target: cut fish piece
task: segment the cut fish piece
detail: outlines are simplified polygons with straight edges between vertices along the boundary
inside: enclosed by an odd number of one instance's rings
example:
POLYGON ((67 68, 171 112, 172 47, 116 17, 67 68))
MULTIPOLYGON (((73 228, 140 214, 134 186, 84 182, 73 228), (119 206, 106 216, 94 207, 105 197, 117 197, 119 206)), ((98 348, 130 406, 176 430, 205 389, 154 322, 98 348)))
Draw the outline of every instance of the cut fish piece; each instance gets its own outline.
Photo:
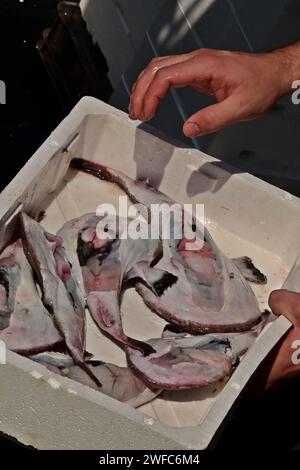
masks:
MULTIPOLYGON (((208 231, 203 229, 196 224, 195 239, 204 240, 203 246, 190 249, 184 237, 178 240, 171 237, 168 243, 164 242, 164 256, 158 267, 162 271, 143 270, 146 280, 137 283, 137 289, 149 307, 168 321, 174 323, 186 331, 195 334, 226 332, 247 331, 259 322, 261 318, 261 313, 255 296, 250 286, 234 263, 222 254, 214 242, 208 231), (171 274, 178 280, 164 290, 156 291, 153 285, 153 278, 158 286, 167 272, 171 274)), ((151 204, 175 204, 170 198, 151 187, 145 182, 136 182, 122 173, 97 163, 79 159, 74 159, 71 164, 73 168, 89 173, 99 178, 118 184, 127 194, 131 201, 140 203, 145 205, 149 215, 151 204)), ((195 224, 191 220, 189 234, 195 224)))
POLYGON ((120 307, 121 290, 123 282, 137 276, 143 276, 143 269, 148 267, 158 254, 160 244, 159 240, 152 241, 144 240, 119 239, 117 234, 117 238, 101 239, 97 237, 96 229, 97 223, 102 219, 91 217, 78 233, 78 255, 82 269, 84 285, 87 296, 87 305, 92 316, 97 325, 104 331, 109 332, 113 328, 113 335, 120 341, 143 352, 145 356, 154 350, 148 345, 125 335, 122 326, 120 307))
MULTIPOLYGON (((65 341, 67 348, 75 363, 79 365, 91 374, 90 369, 86 366, 84 358, 85 344, 85 314, 84 309, 74 307, 72 298, 68 293, 64 284, 58 275, 56 263, 53 252, 62 245, 62 240, 58 237, 54 235, 46 233, 40 225, 34 220, 24 213, 20 213, 20 218, 22 234, 24 241, 25 251, 29 261, 35 273, 43 292, 43 302, 53 316, 55 324, 61 333, 65 341)), ((96 382, 100 386, 96 377, 92 377, 96 382)), ((70 274, 68 269, 68 280, 70 274)))
MULTIPOLYGON (((157 389, 149 389, 129 368, 123 367, 119 367, 113 364, 105 363, 98 361, 88 361, 87 364, 92 372, 98 379, 102 383, 101 392, 115 399, 128 404, 135 408, 140 406, 153 400, 161 391, 157 389)), ((87 374, 82 369, 75 365, 71 357, 58 353, 49 352, 32 356, 31 359, 44 365, 54 372, 79 382, 94 389, 99 390, 99 389, 87 374)))
MULTIPOLYGON (((229 341, 231 349, 232 355, 237 357, 241 357, 248 351, 255 341, 269 320, 269 314, 263 314, 261 322, 260 322, 249 330, 241 332, 233 333, 214 333, 214 337, 220 340, 225 340, 229 341)), ((179 338, 183 338, 187 337, 187 333, 182 330, 175 325, 169 324, 165 326, 162 337, 165 338, 170 338, 174 337, 179 338)), ((199 339, 204 336, 198 336, 199 339)))
POLYGON ((79 234, 87 224, 87 222, 92 220, 95 218, 95 226, 100 217, 96 217, 94 213, 89 213, 79 217, 71 220, 65 223, 63 227, 57 232, 57 236, 61 238, 66 257, 69 262, 71 266, 71 271, 72 277, 76 283, 82 299, 84 300, 86 296, 85 292, 81 266, 79 261, 77 249, 78 249, 78 240, 79 234))
POLYGON ((11 260, 15 267, 15 271, 11 273, 13 280, 8 279, 8 286, 13 285, 13 299, 11 299, 11 305, 13 309, 10 319, 9 326, 0 331, 0 340, 5 341, 7 349, 23 354, 27 354, 47 350, 64 340, 55 325, 52 317, 44 306, 41 300, 34 281, 33 272, 28 262, 23 249, 22 241, 19 240, 6 248, 5 253, 10 253, 11 260))
POLYGON ((108 301, 107 308, 97 308, 98 325, 114 339, 125 347, 128 362, 138 376, 149 386, 164 389, 175 390, 197 388, 214 382, 230 374, 235 360, 231 355, 230 344, 227 339, 220 339, 207 335, 199 337, 185 337, 181 338, 173 337, 169 338, 153 339, 146 342, 140 342, 137 348, 135 344, 131 345, 130 341, 120 333, 122 329, 120 316, 111 319, 111 306, 108 301), (146 346, 148 350, 145 355, 146 346))
POLYGON ((230 353, 230 343, 226 340, 221 340, 209 335, 199 337, 154 339, 147 341, 157 352, 147 357, 143 357, 139 351, 127 349, 127 357, 130 365, 145 383, 165 389, 172 390, 179 390, 197 388, 216 382, 231 374, 233 365, 233 359, 230 353))
POLYGON ((2 253, 0 259, 0 330, 8 327, 10 320, 11 313, 14 311, 16 291, 21 280, 20 271, 20 267, 17 262, 16 257, 16 253, 18 250, 18 244, 10 244, 2 253))

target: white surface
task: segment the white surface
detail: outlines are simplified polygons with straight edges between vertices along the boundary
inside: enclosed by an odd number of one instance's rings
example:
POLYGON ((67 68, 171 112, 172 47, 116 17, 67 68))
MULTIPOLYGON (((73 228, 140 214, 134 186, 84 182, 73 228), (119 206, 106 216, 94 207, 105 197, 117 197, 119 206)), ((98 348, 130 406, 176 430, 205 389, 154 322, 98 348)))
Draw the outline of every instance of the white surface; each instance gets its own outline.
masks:
MULTIPOLYGON (((267 286, 256 288, 256 293, 263 309, 270 290, 281 286, 300 249, 299 231, 300 209, 299 200, 248 175, 243 175, 222 169, 219 162, 195 150, 178 148, 136 128, 137 124, 129 121, 126 115, 92 98, 84 98, 48 139, 0 196, 0 221, 2 225, 20 205, 33 215, 46 208, 45 228, 53 232, 60 228, 64 221, 86 212, 95 210, 99 203, 111 201, 120 193, 117 188, 90 176, 67 171, 70 159, 75 156, 101 161, 121 170, 134 178, 149 178, 150 183, 180 202, 204 202, 209 230, 221 248, 230 256, 249 255, 270 279, 267 286)), ((153 422, 142 413, 67 379, 59 378, 39 365, 12 353, 8 354, 8 364, 0 367, 0 430, 38 448, 92 448, 96 449, 131 448, 206 448, 251 375, 272 347, 291 325, 286 319, 280 317, 261 337, 243 360, 223 390, 221 385, 193 392, 170 393, 143 407, 142 411, 153 418, 153 422)), ((164 322, 148 310, 132 289, 125 296, 122 308, 126 331, 143 339, 160 334, 164 322)), ((125 361, 123 353, 97 330, 89 320, 87 349, 103 360, 108 360, 121 364, 125 361)))
MULTIPOLYGON (((110 69, 109 74, 114 90, 110 103, 123 110, 127 110, 130 91, 139 74, 154 56, 164 56, 185 53, 202 47, 235 51, 258 52, 271 50, 299 40, 299 21, 300 17, 299 0, 146 0, 82 0, 81 5, 89 30, 105 55, 110 69)), ((238 123, 216 133, 192 140, 192 145, 209 154, 235 165, 243 171, 249 172, 299 195, 299 177, 300 173, 298 132, 300 116, 300 106, 294 106, 289 96, 280 101, 280 106, 255 121, 238 123)), ((213 102, 212 98, 188 88, 180 88, 172 91, 162 102, 158 113, 151 122, 152 126, 177 139, 184 140, 189 146, 191 141, 182 134, 182 124, 191 114, 213 102)))

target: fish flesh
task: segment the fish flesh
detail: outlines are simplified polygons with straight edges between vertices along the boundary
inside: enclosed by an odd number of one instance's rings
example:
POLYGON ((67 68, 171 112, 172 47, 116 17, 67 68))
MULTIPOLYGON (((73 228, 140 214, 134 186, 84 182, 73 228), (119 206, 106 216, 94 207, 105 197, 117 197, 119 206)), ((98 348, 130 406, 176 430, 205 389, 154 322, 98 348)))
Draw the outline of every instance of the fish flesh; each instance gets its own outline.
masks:
MULTIPOLYGON (((114 334, 115 330, 115 325, 111 328, 106 327, 106 331, 111 337, 124 346, 129 365, 144 383, 153 388, 157 388, 167 390, 181 390, 201 387, 213 383, 230 375, 236 363, 236 358, 232 354, 230 344, 227 339, 219 339, 211 335, 184 337, 179 338, 175 337, 151 339, 143 343, 152 348, 153 352, 145 355, 140 349, 130 347, 127 342, 114 334)), ((100 315, 104 310, 99 310, 100 315)))
MULTIPOLYGON (((59 237, 45 232, 38 222, 29 217, 28 215, 22 212, 19 215, 22 237, 27 258, 36 276, 43 293, 42 299, 45 306, 52 315, 56 326, 62 335, 68 350, 75 363, 82 367, 89 375, 91 373, 90 369, 86 366, 84 358, 85 344, 85 308, 79 304, 74 305, 74 300, 67 288, 71 286, 71 292, 75 284, 71 279, 71 272, 69 264, 64 264, 65 260, 61 249, 55 257, 54 253, 56 249, 60 249, 62 241, 59 237), (63 266, 56 266, 56 260, 58 257, 63 266), (63 279, 59 278, 59 272, 63 279)), ((97 377, 91 377, 100 386, 97 377)), ((80 299, 78 294, 76 300, 80 299)))
MULTIPOLYGON (((120 367, 113 364, 93 360, 89 360, 86 364, 102 384, 101 392, 110 397, 132 406, 136 408, 153 400, 156 396, 160 394, 161 390, 157 389, 152 389, 148 387, 127 367, 120 367)), ((51 371, 81 383, 97 390, 99 389, 91 378, 79 367, 75 365, 71 357, 60 353, 48 352, 35 355, 29 358, 44 365, 51 371)))
POLYGON ((0 264, 9 256, 10 262, 1 264, 1 269, 8 264, 14 268, 6 271, 7 279, 6 289, 10 292, 7 295, 7 303, 11 312, 8 326, 0 331, 0 340, 5 341, 7 349, 23 354, 28 354, 47 350, 55 346, 64 340, 55 325, 52 317, 44 306, 34 281, 33 272, 29 264, 24 252, 22 241, 20 239, 8 246, 2 254, 0 264))
POLYGON ((7 247, 2 253, 0 259, 0 326, 0 330, 8 327, 10 320, 11 313, 14 311, 15 297, 17 288, 20 282, 20 268, 15 257, 18 246, 19 245, 13 244, 7 247))
MULTIPOLYGON (((250 330, 246 331, 239 332, 233 333, 214 333, 213 336, 220 340, 225 340, 229 342, 231 350, 232 356, 238 358, 242 358, 244 355, 250 348, 256 340, 263 329, 270 320, 271 313, 266 311, 262 315, 262 319, 257 325, 253 326, 250 330)), ((170 338, 174 337, 179 338, 184 338, 189 335, 175 325, 171 324, 167 324, 164 328, 162 336, 164 338, 170 338)))
MULTIPOLYGON (((151 266, 143 270, 143 282, 136 282, 136 288, 149 308, 173 324, 194 335, 213 333, 247 331, 261 321, 261 314, 256 297, 241 271, 245 267, 245 263, 233 261, 225 256, 215 244, 207 229, 202 229, 196 226, 195 239, 204 240, 204 244, 199 248, 187 249, 187 240, 183 237, 178 240, 172 238, 163 244, 164 257, 155 267, 151 266), (168 283, 164 284, 164 279, 168 279, 168 283), (170 286, 170 275, 173 280, 170 286)), ((143 181, 135 181, 120 172, 97 163, 75 158, 71 163, 72 167, 116 184, 125 191, 132 202, 137 202, 145 206, 149 220, 152 204, 164 204, 173 205, 174 201, 154 188, 150 187, 148 183, 143 181)), ((266 279, 259 270, 258 275, 251 271, 251 276, 258 282, 266 283, 266 279)), ((248 279, 251 266, 249 262, 246 268, 248 279)), ((174 226, 171 235, 176 227, 174 226)))
POLYGON ((143 270, 148 267, 158 254, 160 245, 159 241, 120 239, 117 233, 115 238, 105 237, 99 237, 97 233, 97 225, 102 218, 93 216, 89 219, 83 215, 84 224, 78 223, 77 226, 82 228, 78 231, 78 245, 77 252, 81 267, 88 308, 94 320, 101 330, 113 335, 118 340, 127 345, 140 350, 145 356, 153 351, 152 346, 129 337, 123 331, 120 308, 121 293, 124 282, 137 277, 143 277, 143 270))
POLYGON ((128 362, 130 366, 146 384, 166 390, 180 390, 198 388, 214 383, 226 377, 230 376, 236 363, 236 359, 232 354, 229 342, 225 339, 219 339, 211 335, 196 336, 182 338, 170 338, 152 339, 147 341, 155 350, 156 352, 146 357, 141 354, 137 349, 133 350, 126 348, 128 362))
POLYGON ((99 219, 94 213, 89 213, 66 222, 61 229, 57 232, 57 236, 62 240, 62 244, 66 257, 69 262, 71 269, 71 275, 76 284, 77 290, 77 295, 79 295, 83 304, 86 302, 86 294, 83 281, 82 270, 79 259, 78 254, 78 243, 79 233, 94 219, 93 227, 98 223, 99 219))

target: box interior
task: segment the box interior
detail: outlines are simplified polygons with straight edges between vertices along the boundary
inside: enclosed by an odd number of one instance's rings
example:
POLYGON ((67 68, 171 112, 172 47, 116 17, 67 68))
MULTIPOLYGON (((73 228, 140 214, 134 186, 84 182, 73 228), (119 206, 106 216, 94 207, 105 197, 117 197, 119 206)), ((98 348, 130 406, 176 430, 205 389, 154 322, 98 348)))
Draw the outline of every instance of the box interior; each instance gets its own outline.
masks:
MULTIPOLYGON (((27 189, 25 193, 14 202, 10 215, 21 207, 33 215, 46 211, 42 223, 46 230, 55 233, 66 221, 88 212, 94 212, 99 204, 107 202, 117 204, 117 198, 123 192, 114 185, 97 179, 91 176, 68 169, 71 159, 75 157, 98 161, 120 170, 135 179, 147 179, 151 184, 181 203, 203 203, 205 207, 206 226, 222 251, 230 257, 250 256, 254 262, 268 277, 267 286, 252 286, 263 311, 267 306, 267 301, 270 291, 281 286, 300 250, 298 223, 300 212, 299 202, 287 193, 272 187, 248 175, 244 175, 192 149, 179 148, 140 129, 131 127, 124 118, 111 114, 87 115, 64 147, 58 150, 27 189)), ((199 425, 210 410, 216 398, 222 392, 224 382, 197 390, 176 392, 165 392, 151 403, 138 408, 142 412, 170 426, 181 427, 199 425)), ((140 297, 132 288, 123 295, 122 312, 125 331, 132 336, 143 340, 160 336, 165 322, 146 307, 140 297)), ((122 350, 101 333, 88 315, 87 350, 100 360, 125 365, 125 356, 122 350)))

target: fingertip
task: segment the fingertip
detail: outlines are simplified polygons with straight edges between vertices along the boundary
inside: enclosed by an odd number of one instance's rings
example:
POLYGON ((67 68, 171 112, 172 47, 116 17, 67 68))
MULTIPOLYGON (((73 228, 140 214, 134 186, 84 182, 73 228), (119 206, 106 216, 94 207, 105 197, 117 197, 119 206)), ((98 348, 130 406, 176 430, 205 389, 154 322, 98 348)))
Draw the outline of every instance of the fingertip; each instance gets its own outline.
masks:
POLYGON ((183 129, 183 133, 188 137, 197 137, 201 135, 201 130, 199 126, 196 122, 188 121, 184 124, 183 129))
POLYGON ((272 291, 269 297, 269 305, 273 313, 278 316, 283 315, 287 317, 294 325, 298 325, 300 321, 300 293, 293 292, 283 289, 272 291))
POLYGON ((283 297, 283 296, 286 291, 282 289, 278 289, 273 291, 272 291, 269 296, 268 303, 271 309, 273 310, 273 307, 277 305, 278 305, 278 303, 282 301, 283 297))

